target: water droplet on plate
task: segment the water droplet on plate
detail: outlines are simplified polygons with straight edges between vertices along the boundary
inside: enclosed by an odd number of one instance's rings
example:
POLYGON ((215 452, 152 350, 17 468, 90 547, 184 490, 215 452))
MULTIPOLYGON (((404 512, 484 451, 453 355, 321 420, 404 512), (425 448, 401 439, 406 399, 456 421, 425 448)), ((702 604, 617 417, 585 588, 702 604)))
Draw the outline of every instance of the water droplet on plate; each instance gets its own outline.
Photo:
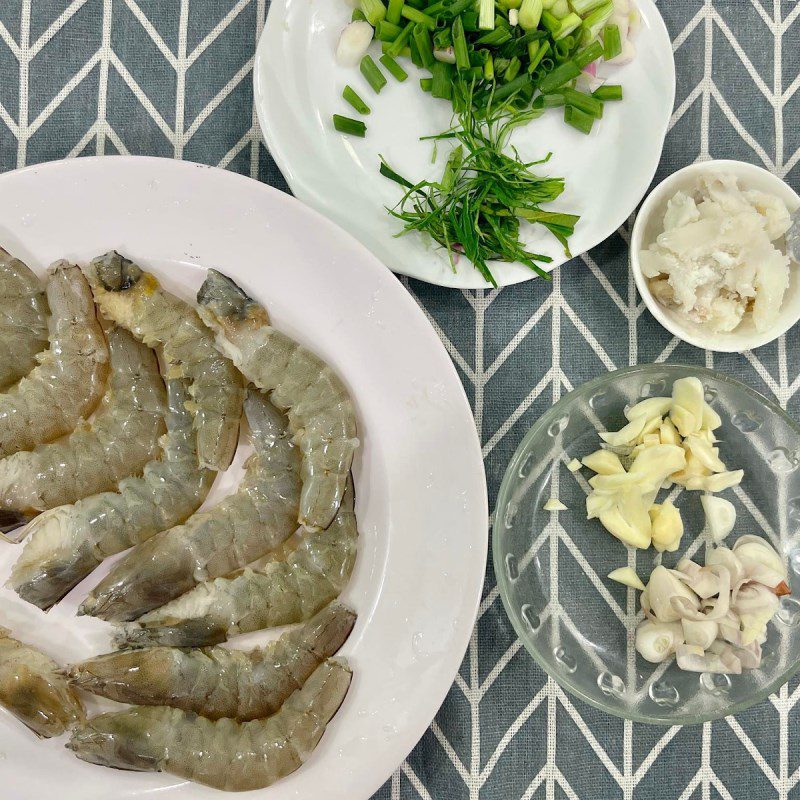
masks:
POLYGON ((561 417, 561 418, 552 423, 548 429, 548 435, 555 438, 564 432, 568 425, 569 421, 568 417, 561 417))
POLYGON ((783 597, 780 602, 780 606, 776 616, 776 620, 789 627, 797 627, 800 623, 800 600, 792 597, 783 597))
POLYGON ((541 626, 541 622, 540 618, 529 604, 525 604, 521 608, 520 612, 522 617, 531 631, 532 632, 536 633, 541 626))
POLYGON ((506 571, 510 580, 515 581, 518 579, 519 575, 517 558, 512 554, 508 553, 505 560, 506 564, 506 571))
POLYGON ((597 685, 603 693, 610 696, 621 697, 624 692, 624 683, 621 677, 610 672, 604 671, 599 674, 597 680, 597 685))
POLYGON ((700 684, 705 690, 716 696, 726 695, 731 690, 731 680, 729 676, 725 674, 703 673, 700 677, 700 684))
POLYGON ((731 423, 739 430, 744 433, 752 433, 759 429, 763 423, 763 419, 752 412, 748 411, 735 414, 731 418, 731 423))
POLYGON ((648 692, 650 699, 657 705, 663 707, 674 707, 680 702, 680 695, 677 689, 666 681, 660 681, 650 685, 648 692))
POLYGON ((567 672, 574 673, 577 669, 577 663, 574 657, 563 648, 564 647, 558 646, 553 651, 555 659, 564 667, 567 672))
POLYGON ((773 471, 780 474, 786 474, 795 470, 800 464, 800 456, 795 452, 789 451, 787 448, 779 447, 768 454, 767 459, 768 463, 773 471))

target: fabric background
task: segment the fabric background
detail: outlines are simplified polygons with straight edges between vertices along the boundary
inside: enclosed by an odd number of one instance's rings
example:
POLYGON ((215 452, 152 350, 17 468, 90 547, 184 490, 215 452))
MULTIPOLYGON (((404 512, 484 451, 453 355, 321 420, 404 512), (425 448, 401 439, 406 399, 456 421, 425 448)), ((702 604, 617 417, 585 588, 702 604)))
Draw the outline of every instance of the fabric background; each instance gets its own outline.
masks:
MULTIPOLYGON (((93 154, 143 154, 187 159, 221 166, 286 189, 286 184, 263 146, 252 106, 252 58, 268 5, 263 0, 0 0, 0 169, 7 170, 42 161, 93 154)), ((428 733, 377 796, 383 800, 515 800, 519 798, 689 798, 800 798, 800 683, 795 678, 768 701, 736 717, 701 726, 668 729, 636 725, 600 713, 570 697, 544 675, 518 643, 505 617, 489 566, 480 617, 457 679, 428 733)), ((402 280, 426 312, 456 364, 472 404, 484 454, 492 505, 507 462, 528 426, 562 394, 606 369, 663 360, 703 364, 738 376, 800 417, 800 350, 797 330, 752 354, 711 355, 675 341, 648 315, 626 268, 627 225, 596 249, 555 272, 552 286, 540 280, 500 291, 459 292, 402 280)), ((673 39, 678 77, 676 106, 658 178, 700 158, 729 157, 764 165, 800 190, 800 5, 794 0, 661 0, 660 7, 673 39)))

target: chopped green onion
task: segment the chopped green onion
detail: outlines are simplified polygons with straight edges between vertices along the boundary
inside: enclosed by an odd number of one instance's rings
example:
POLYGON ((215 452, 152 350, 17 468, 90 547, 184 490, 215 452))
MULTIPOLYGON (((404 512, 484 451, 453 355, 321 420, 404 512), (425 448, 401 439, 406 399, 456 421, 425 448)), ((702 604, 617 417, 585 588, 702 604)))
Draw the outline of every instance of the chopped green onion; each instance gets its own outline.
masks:
POLYGON ((386 19, 393 24, 399 24, 401 19, 401 12, 404 4, 404 0, 389 0, 388 7, 386 15, 386 19))
POLYGON ((485 63, 483 69, 484 78, 488 81, 492 81, 494 78, 494 64, 492 55, 489 53, 485 63))
POLYGON ((413 8, 422 9, 427 5, 426 0, 405 0, 405 5, 413 7, 413 8))
POLYGON ((381 20, 385 18, 387 10, 385 4, 380 0, 360 0, 360 5, 361 9, 369 23, 374 26, 381 20))
POLYGON ((430 70, 435 62, 430 34, 425 25, 418 23, 414 26, 412 40, 416 46, 421 65, 430 70))
POLYGON ((607 0, 570 0, 570 4, 574 12, 583 17, 604 3, 607 0))
POLYGON ((550 94, 538 96, 532 105, 536 108, 544 109, 564 106, 566 103, 563 92, 555 92, 550 94))
POLYGON ((582 111, 596 118, 601 118, 603 114, 603 105, 602 101, 590 95, 575 90, 571 88, 565 88, 562 91, 566 104, 582 111))
POLYGON ((395 54, 392 48, 395 42, 382 42, 381 47, 382 53, 387 54, 394 58, 397 57, 401 57, 411 59, 411 51, 409 46, 402 46, 399 52, 395 54))
POLYGON ((404 82, 408 76, 407 72, 388 54, 384 54, 379 59, 389 73, 399 82, 404 82))
POLYGON ((445 16, 454 19, 474 7, 475 0, 451 0, 453 1, 446 5, 445 16))
POLYGON ((479 29, 484 30, 493 30, 495 27, 495 0, 480 0, 479 11, 479 29))
POLYGON ((565 106, 564 117, 565 122, 585 134, 590 134, 596 118, 573 106, 565 106))
POLYGON ((620 31, 618 25, 609 25, 604 28, 603 35, 603 56, 606 61, 609 61, 622 53, 622 44, 620 31))
POLYGON ((451 30, 446 28, 438 30, 433 34, 432 41, 434 52, 437 50, 445 50, 453 45, 451 30))
POLYGON ((412 37, 409 41, 410 57, 412 62, 416 67, 421 68, 423 67, 422 59, 419 53, 419 49, 418 48, 415 40, 412 35, 412 37))
POLYGON ((536 42, 532 42, 528 45, 529 61, 528 72, 532 74, 536 69, 544 57, 550 49, 550 43, 546 41, 538 43, 536 42))
POLYGON ((499 27, 481 36, 476 42, 476 44, 483 44, 489 46, 499 46, 504 44, 512 39, 513 35, 508 28, 499 27))
POLYGON ((349 103, 356 111, 362 114, 370 114, 370 108, 356 92, 348 85, 346 85, 343 90, 342 95, 345 101, 349 103))
POLYGON ((467 69, 471 66, 468 46, 466 40, 463 24, 461 17, 457 17, 454 21, 451 29, 456 65, 459 71, 467 69))
POLYGON ((558 0, 551 6, 550 11, 556 18, 562 19, 570 13, 570 9, 567 0, 558 0))
POLYGON ((432 68, 432 83, 431 92, 432 96, 443 99, 450 99, 452 95, 452 66, 443 62, 437 61, 432 68))
POLYGON ((551 12, 543 11, 542 16, 542 24, 551 34, 555 40, 564 38, 581 26, 583 22, 579 16, 573 12, 560 19, 551 12))
POLYGON ((504 82, 509 82, 518 76, 521 66, 520 59, 514 56, 511 60, 503 75, 504 82))
POLYGON ((430 92, 432 87, 432 78, 421 78, 419 82, 422 90, 426 92, 430 92))
POLYGON ((557 67, 544 78, 539 87, 541 92, 545 94, 560 88, 570 81, 578 77, 581 72, 580 68, 572 61, 568 61, 557 67))
POLYGON ((384 20, 381 20, 376 23, 374 30, 374 36, 376 40, 392 42, 398 37, 402 29, 398 26, 384 20))
POLYGON ((600 42, 595 41, 587 47, 577 53, 573 59, 578 66, 578 67, 582 69, 602 56, 604 52, 604 49, 600 42))
POLYGON ((426 28, 431 31, 436 30, 436 20, 432 17, 419 10, 405 4, 401 13, 402 17, 412 22, 423 25, 426 28))
POLYGON ((389 46, 385 51, 387 53, 391 56, 396 57, 400 55, 403 49, 408 43, 413 33, 414 23, 408 22, 394 41, 389 46))
POLYGON ((588 43, 598 36, 602 28, 607 22, 613 13, 614 7, 613 0, 607 0, 604 4, 598 7, 583 19, 584 41, 588 43))
POLYGON ((495 90, 492 98, 492 102, 496 102, 504 100, 523 88, 530 84, 530 76, 526 73, 505 84, 501 87, 495 90))
POLYGON ((387 82, 385 77, 381 72, 373 60, 370 55, 365 55, 360 62, 360 70, 363 75, 372 88, 376 93, 380 92, 387 82))
POLYGON ((361 137, 365 137, 366 131, 366 126, 363 122, 337 114, 333 114, 333 122, 335 130, 341 133, 361 137))
POLYGON ((358 21, 366 21, 366 17, 363 12, 360 8, 354 8, 351 17, 351 22, 358 21))
POLYGON ((465 31, 471 32, 475 32, 479 30, 478 24, 479 18, 478 13, 474 11, 467 11, 462 14, 461 17, 465 31))
POLYGON ((607 84, 600 87, 593 92, 592 96, 601 101, 621 101, 623 98, 623 89, 621 85, 613 85, 607 84))
POLYGON ((543 4, 542 0, 523 0, 522 4, 519 11, 519 26, 525 30, 535 30, 539 25, 543 11, 543 4))
POLYGON ((574 43, 573 38, 568 36, 555 42, 554 52, 555 58, 558 63, 562 63, 569 59, 574 43))

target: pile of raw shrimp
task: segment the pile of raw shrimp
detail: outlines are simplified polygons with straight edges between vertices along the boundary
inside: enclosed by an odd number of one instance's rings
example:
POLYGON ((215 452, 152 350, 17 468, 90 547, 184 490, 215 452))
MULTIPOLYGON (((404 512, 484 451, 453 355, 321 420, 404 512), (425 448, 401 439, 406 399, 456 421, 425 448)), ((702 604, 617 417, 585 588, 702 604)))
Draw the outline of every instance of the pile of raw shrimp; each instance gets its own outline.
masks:
POLYGON ((355 625, 355 613, 335 601, 350 578, 358 542, 351 465, 358 442, 354 406, 343 382, 320 358, 271 326, 267 312, 226 276, 210 269, 193 306, 163 289, 154 276, 114 251, 96 259, 84 270, 63 260, 51 266, 44 285, 26 265, 0 248, 0 509, 6 537, 21 549, 8 583, 23 599, 45 610, 54 605, 108 557, 131 548, 84 600, 79 612, 115 623, 118 650, 63 668, 0 628, 0 702, 42 738, 73 731, 67 746, 85 761, 122 769, 163 771, 229 791, 263 788, 299 768, 315 747, 348 691, 352 673, 343 659, 333 658, 355 625), (205 512, 198 512, 218 473, 231 465, 245 415, 253 451, 238 489, 205 512), (263 648, 244 653, 217 646, 236 634, 302 622, 263 648), (132 705, 129 709, 86 719, 78 689, 132 705))

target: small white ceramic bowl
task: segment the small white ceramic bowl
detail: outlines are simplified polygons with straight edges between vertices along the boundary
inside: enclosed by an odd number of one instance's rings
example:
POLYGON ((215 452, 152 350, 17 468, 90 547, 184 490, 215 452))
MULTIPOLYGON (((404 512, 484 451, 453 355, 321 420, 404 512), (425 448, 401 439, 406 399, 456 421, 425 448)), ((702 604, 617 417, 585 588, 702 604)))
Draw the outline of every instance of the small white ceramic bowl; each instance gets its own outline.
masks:
MULTIPOLYGON (((694 346, 720 352, 739 352, 756 348, 775 340, 800 321, 800 265, 793 262, 790 268, 790 282, 779 311, 769 329, 763 332, 758 332, 749 316, 732 332, 717 333, 704 326, 687 320, 680 314, 663 306, 653 296, 640 267, 639 252, 650 245, 663 230, 663 219, 668 200, 678 191, 691 189, 699 176, 711 173, 734 174, 742 189, 757 189, 780 198, 792 213, 800 207, 800 196, 782 180, 766 170, 748 163, 732 160, 713 160, 693 164, 669 176, 653 190, 642 205, 635 219, 630 242, 630 264, 638 290, 653 316, 672 334, 694 346)), ((783 247, 779 241, 776 246, 783 247)))

